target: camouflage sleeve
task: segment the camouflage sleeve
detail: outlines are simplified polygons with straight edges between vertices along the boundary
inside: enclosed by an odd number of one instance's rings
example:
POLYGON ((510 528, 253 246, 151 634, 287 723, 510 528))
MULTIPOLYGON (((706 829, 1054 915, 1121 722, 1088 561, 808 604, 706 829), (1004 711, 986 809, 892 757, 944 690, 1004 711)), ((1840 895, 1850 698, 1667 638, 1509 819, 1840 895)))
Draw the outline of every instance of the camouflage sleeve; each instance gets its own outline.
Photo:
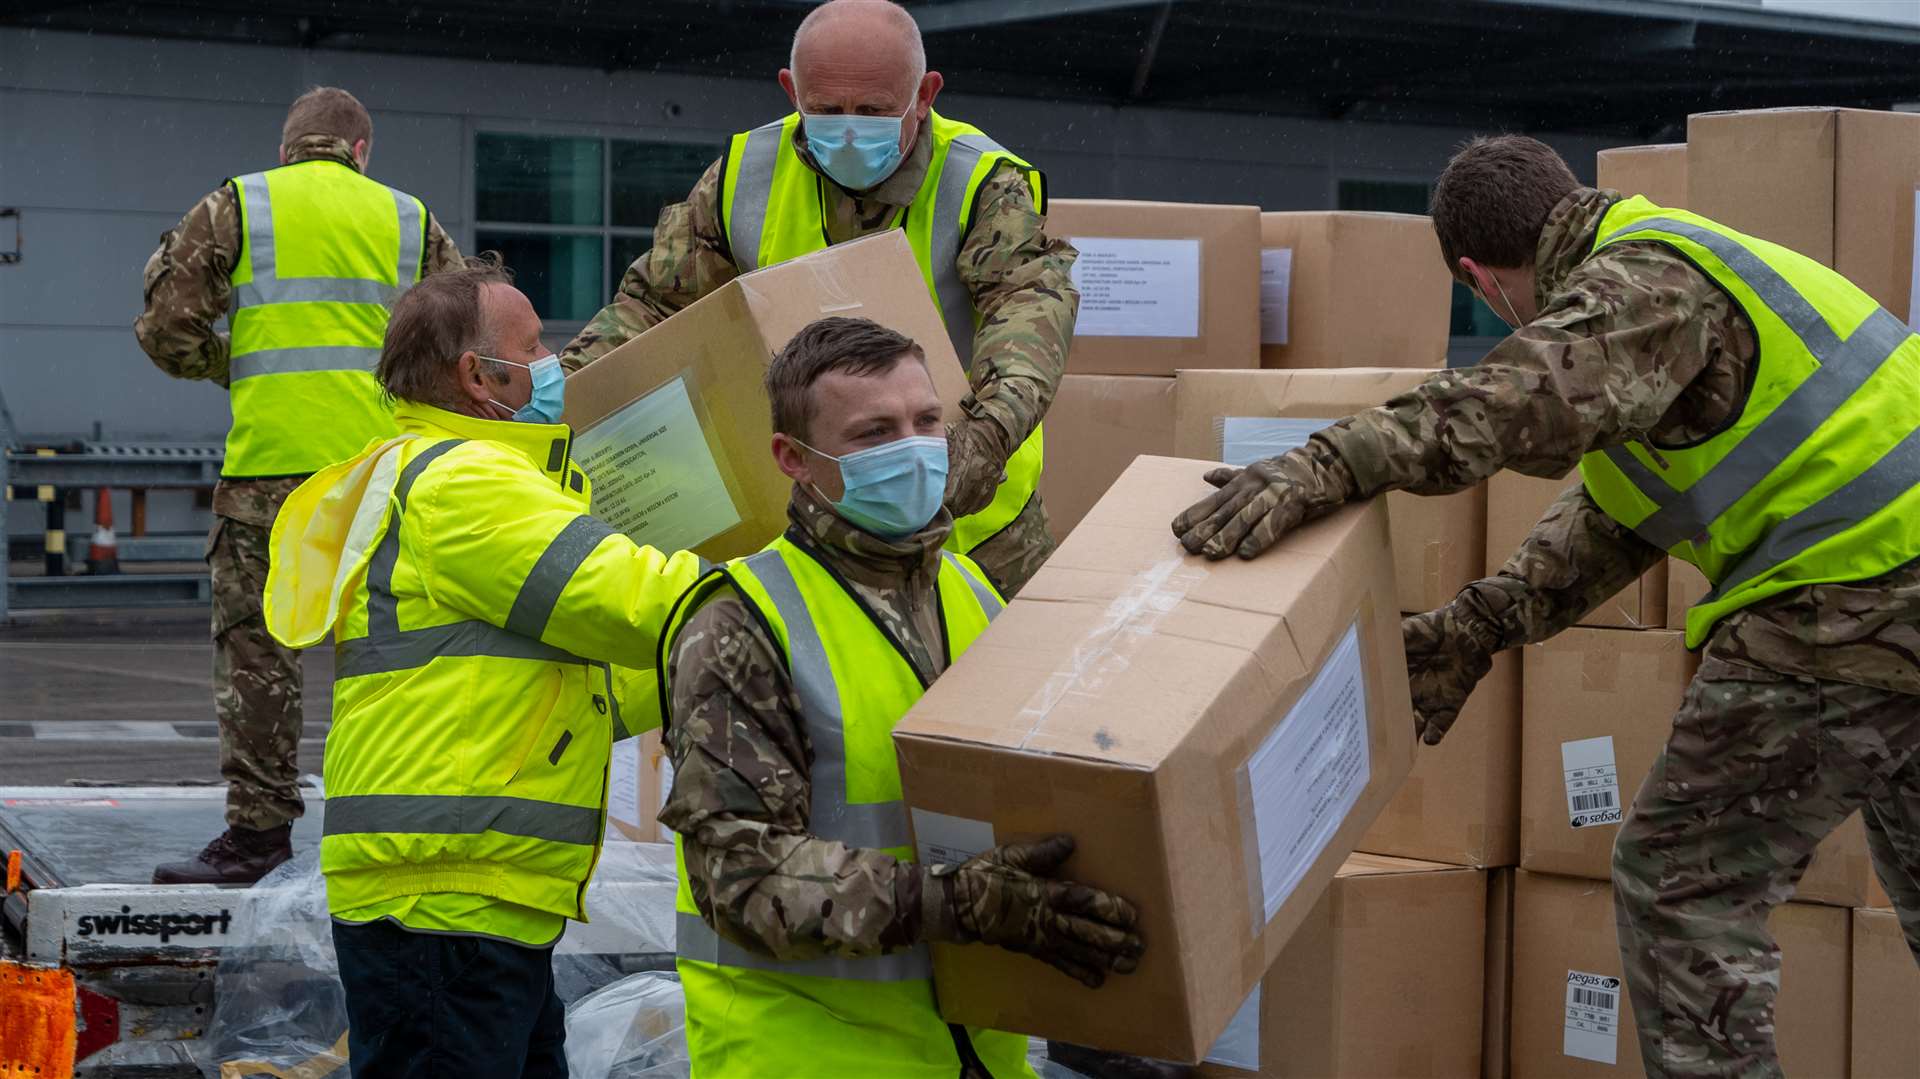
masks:
POLYGON ((719 935, 745 948, 783 960, 880 955, 916 943, 920 936, 922 873, 879 850, 853 848, 810 835, 810 753, 793 686, 775 648, 739 599, 724 594, 690 616, 669 654, 670 718, 664 741, 674 768, 672 786, 659 821, 681 835, 690 890, 703 916, 719 935))
POLYGON ((716 289, 737 275, 723 236, 718 201, 723 160, 716 160, 699 179, 685 201, 665 207, 659 217, 650 249, 637 258, 625 272, 616 295, 559 354, 563 366, 570 372, 581 368, 716 289))
POLYGON ((1577 482, 1552 503, 1518 549, 1493 577, 1470 584, 1458 601, 1467 603, 1474 614, 1496 624, 1502 649, 1544 641, 1570 627, 1618 593, 1664 558, 1666 554, 1605 514, 1586 492, 1584 485, 1577 482))
POLYGON ((1080 296, 1069 275, 1077 253, 1065 240, 1048 236, 1021 170, 1004 164, 981 186, 977 210, 958 256, 957 270, 972 297, 979 323, 974 336, 970 395, 961 404, 966 415, 956 427, 956 442, 965 448, 968 461, 955 460, 954 469, 979 474, 970 481, 949 484, 950 502, 966 508, 990 501, 1007 459, 1043 419, 1063 377, 1080 296))
POLYGON ((1478 366, 1439 372, 1420 386, 1378 407, 1345 419, 1316 436, 1331 444, 1352 471, 1364 498, 1395 488, 1436 495, 1469 488, 1505 468, 1538 476, 1564 476, 1584 453, 1637 440, 1656 424, 1722 347, 1727 328, 1718 292, 1692 267, 1653 244, 1615 246, 1579 265, 1570 276, 1560 301, 1495 347, 1478 366))
POLYGON ((146 263, 143 276, 144 311, 134 321, 135 338, 154 364, 173 378, 213 380, 225 386, 229 374, 229 335, 215 331, 215 323, 226 314, 231 294, 231 272, 240 247, 240 226, 237 202, 230 187, 223 185, 192 208, 175 228, 161 235, 159 245, 146 263))
POLYGON ((464 265, 463 257, 454 241, 434 216, 429 213, 426 248, 423 275, 427 275, 461 269, 464 265))

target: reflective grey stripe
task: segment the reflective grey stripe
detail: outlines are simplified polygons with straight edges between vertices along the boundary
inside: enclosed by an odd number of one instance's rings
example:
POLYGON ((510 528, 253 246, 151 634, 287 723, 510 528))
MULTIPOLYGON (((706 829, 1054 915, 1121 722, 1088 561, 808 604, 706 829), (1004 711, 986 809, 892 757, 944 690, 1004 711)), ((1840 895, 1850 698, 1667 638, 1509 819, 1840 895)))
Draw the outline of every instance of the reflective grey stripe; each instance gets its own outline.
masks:
POLYGON ((1646 230, 1668 232, 1690 239, 1711 251, 1799 336, 1821 366, 1806 378, 1711 469, 1685 491, 1675 491, 1663 479, 1657 487, 1645 481, 1652 473, 1643 467, 1626 475, 1658 508, 1633 529, 1663 551, 1696 538, 1790 456, 1903 345, 1910 331, 1886 310, 1876 308, 1843 343, 1804 295, 1750 250, 1722 234, 1685 222, 1659 217, 1611 233, 1601 246, 1646 230))
POLYGON ((676 952, 681 958, 723 966, 776 972, 786 974, 876 982, 891 982, 932 978, 932 969, 928 950, 923 944, 891 954, 858 959, 824 958, 801 961, 782 961, 752 952, 720 937, 700 915, 676 911, 676 952))
POLYGON ((789 665, 813 752, 809 832, 853 847, 885 848, 910 846, 907 809, 901 801, 849 804, 847 800, 847 773, 844 728, 839 692, 816 624, 780 551, 768 549, 745 560, 745 564, 767 591, 787 630, 789 665))
POLYGON ((581 514, 568 523, 549 543, 525 578, 507 617, 505 630, 537 641, 542 635, 562 592, 585 560, 614 531, 603 522, 587 514, 581 514))
POLYGON ((394 639, 400 636, 397 614, 397 599, 392 591, 392 582, 400 546, 401 516, 413 486, 425 469, 441 456, 460 445, 465 440, 449 439, 425 448, 400 471, 394 490, 395 509, 390 513, 386 530, 370 561, 367 578, 369 594, 368 605, 368 637, 342 643, 339 648, 343 654, 349 647, 380 639, 394 639))
POLYGON ((324 806, 324 834, 328 836, 363 833, 395 833, 469 835, 490 832, 589 846, 599 842, 602 810, 594 806, 579 806, 503 796, 357 795, 329 797, 324 806))
POLYGON ((255 173, 236 178, 235 183, 242 190, 249 251, 249 262, 254 283, 270 282, 277 278, 277 266, 270 194, 265 173, 255 173))
POLYGON ((395 281, 397 290, 404 290, 420 278, 424 236, 421 204, 414 197, 396 189, 389 189, 396 203, 399 231, 399 249, 395 281))
POLYGON ((239 286, 235 290, 236 304, 242 308, 266 304, 319 302, 385 305, 394 299, 397 293, 396 287, 382 281, 336 278, 300 278, 259 280, 239 286))
POLYGON ((1701 603, 1713 603, 1737 587, 1857 525, 1920 484, 1920 430, 1915 430, 1859 475, 1826 496, 1770 529, 1760 544, 1746 552, 1730 566, 1718 584, 1701 603))
POLYGON ((262 350, 230 357, 230 381, 236 381, 266 375, 309 372, 352 371, 373 371, 379 361, 380 348, 351 346, 312 346, 295 348, 262 350))
POLYGON ((617 741, 633 736, 637 733, 630 730, 626 725, 621 714, 610 663, 603 663, 594 664, 602 670, 606 678, 607 696, 613 739, 617 741))
POLYGON ((1657 493, 1665 494, 1674 490, 1665 478, 1645 465, 1624 446, 1614 446, 1603 451, 1605 456, 1628 477, 1634 486, 1651 498, 1657 493))
POLYGON ((1006 151, 998 144, 983 134, 965 134, 952 139, 949 145, 934 201, 929 250, 932 274, 943 320, 964 370, 970 371, 974 332, 972 295, 958 275, 957 262, 963 238, 959 221, 968 208, 968 183, 982 156, 1006 151))
POLYGON ((773 176, 782 141, 783 121, 776 121, 751 130, 745 140, 731 198, 733 210, 725 226, 735 266, 743 274, 758 268, 758 257, 772 191, 773 176))
POLYGON ((966 581, 989 620, 997 616, 1004 608, 1004 604, 989 586, 969 572, 952 553, 943 550, 940 555, 966 581))

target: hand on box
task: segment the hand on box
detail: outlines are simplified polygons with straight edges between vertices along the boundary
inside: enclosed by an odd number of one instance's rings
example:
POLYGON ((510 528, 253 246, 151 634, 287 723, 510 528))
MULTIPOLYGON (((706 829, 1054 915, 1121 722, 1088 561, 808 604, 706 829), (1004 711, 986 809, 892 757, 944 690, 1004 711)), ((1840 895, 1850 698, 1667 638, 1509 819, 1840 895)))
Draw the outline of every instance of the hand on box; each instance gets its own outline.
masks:
POLYGON ((1350 471, 1333 451, 1311 442, 1279 456, 1262 460, 1242 469, 1220 468, 1209 471, 1204 478, 1220 490, 1187 509, 1171 523, 1185 550, 1217 561, 1233 554, 1251 560, 1303 522, 1326 514, 1358 493, 1350 471))
POLYGON ((1437 745, 1453 724, 1475 686, 1490 670, 1498 639, 1478 621, 1460 613, 1455 603, 1437 610, 1403 618, 1402 629, 1417 729, 1425 745, 1437 745))
POLYGON ((1108 973, 1134 972, 1145 946, 1134 930, 1138 915, 1133 906, 1118 896, 1078 883, 1052 878, 1075 849, 1072 837, 1057 834, 1032 842, 1009 843, 983 853, 963 863, 931 866, 926 890, 932 901, 925 924, 927 939, 961 943, 984 942, 1038 958, 1090 987, 1102 986, 1108 973))

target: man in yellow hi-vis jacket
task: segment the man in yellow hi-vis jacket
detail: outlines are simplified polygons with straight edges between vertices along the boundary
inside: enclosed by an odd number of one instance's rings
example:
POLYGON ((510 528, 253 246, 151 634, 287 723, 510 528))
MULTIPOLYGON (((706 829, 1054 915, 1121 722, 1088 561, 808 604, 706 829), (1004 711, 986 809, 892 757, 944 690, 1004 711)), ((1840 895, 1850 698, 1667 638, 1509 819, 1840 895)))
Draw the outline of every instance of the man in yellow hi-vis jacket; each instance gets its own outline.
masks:
MULTIPOLYGON (((327 798, 321 859, 351 1026, 350 1055, 355 1075, 564 1076, 564 1013, 553 988, 550 954, 568 919, 584 920, 583 898, 601 843, 611 740, 624 736, 622 690, 653 683, 649 666, 671 602, 698 576, 698 558, 638 546, 588 514, 589 484, 570 458, 571 433, 559 421, 563 384, 559 362, 540 345, 540 320, 498 267, 482 262, 420 283, 395 305, 377 374, 395 400, 399 434, 315 475, 290 496, 274 527, 264 613, 271 632, 288 646, 312 646, 331 630, 337 643, 334 718, 326 753, 327 798)), ((626 714, 658 715, 650 698, 626 714)))

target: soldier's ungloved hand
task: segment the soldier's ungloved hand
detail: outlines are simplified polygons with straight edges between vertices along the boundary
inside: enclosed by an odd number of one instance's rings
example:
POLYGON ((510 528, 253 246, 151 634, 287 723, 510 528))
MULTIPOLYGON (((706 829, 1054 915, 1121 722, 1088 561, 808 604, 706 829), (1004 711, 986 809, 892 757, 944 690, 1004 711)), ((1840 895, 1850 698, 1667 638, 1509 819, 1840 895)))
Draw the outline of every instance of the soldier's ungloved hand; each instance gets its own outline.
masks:
POLYGON ((1457 602, 1430 612, 1404 617, 1402 626, 1416 726, 1425 745, 1437 745, 1448 731, 1480 679, 1489 671, 1499 643, 1496 631, 1469 613, 1462 611, 1457 602))
POLYGON ((1067 835, 1053 835, 1036 841, 1005 844, 962 863, 932 866, 924 893, 928 905, 923 923, 927 940, 987 943, 1039 958, 1092 988, 1102 985, 1108 973, 1134 972, 1145 946, 1135 931, 1137 912, 1125 899, 1080 883, 1051 879, 1074 850, 1074 841, 1067 835))
POLYGON ((1312 442, 1279 456, 1259 461, 1243 469, 1221 468, 1209 471, 1204 478, 1220 490, 1181 513, 1171 525, 1186 550, 1217 561, 1233 553, 1244 559, 1253 558, 1303 522, 1324 515, 1352 498, 1358 489, 1349 469, 1332 450, 1312 442))

